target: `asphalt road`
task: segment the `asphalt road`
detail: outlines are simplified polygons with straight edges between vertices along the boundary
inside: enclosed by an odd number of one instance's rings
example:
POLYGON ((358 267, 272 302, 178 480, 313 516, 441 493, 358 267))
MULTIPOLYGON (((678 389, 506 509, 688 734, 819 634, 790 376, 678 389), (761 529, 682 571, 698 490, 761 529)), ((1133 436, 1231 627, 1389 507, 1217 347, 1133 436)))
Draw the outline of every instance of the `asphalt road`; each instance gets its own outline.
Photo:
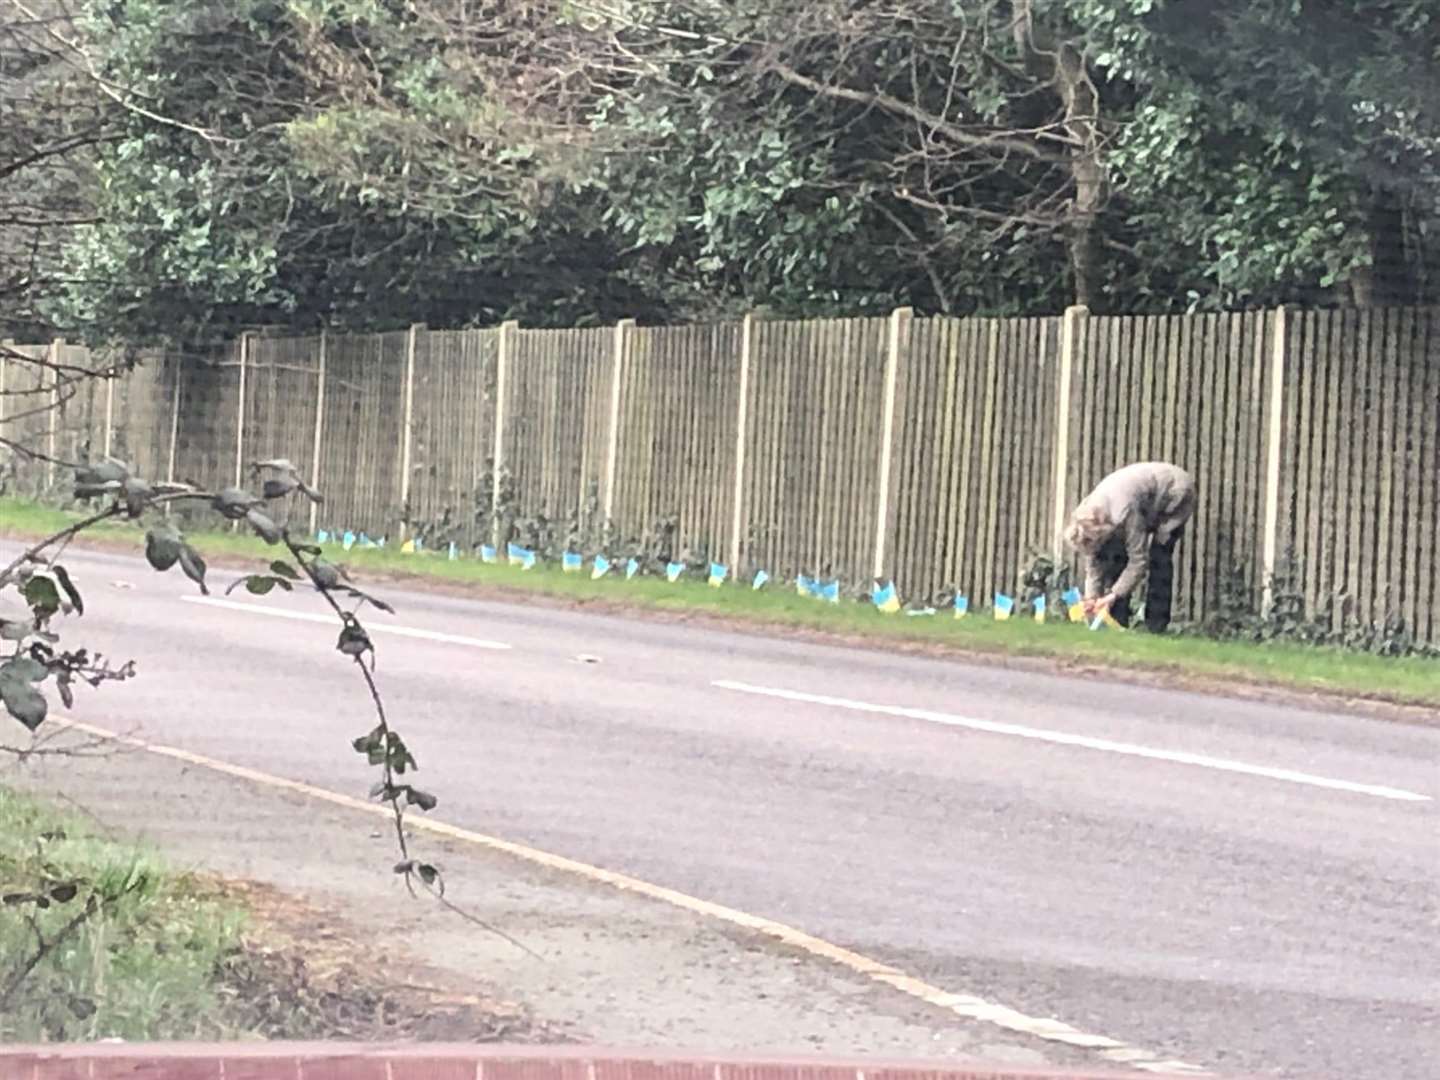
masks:
MULTIPOLYGON (((381 589, 399 614, 372 617, 386 702, 422 765, 416 782, 441 796, 441 819, 600 865, 804 929, 937 984, 1228 1073, 1336 1079, 1440 1077, 1440 729, 697 628, 381 589)), ((198 602, 178 572, 159 577, 137 560, 79 553, 66 559, 90 597, 84 643, 138 661, 141 679, 81 697, 74 716, 338 791, 362 793, 373 777, 346 743, 372 725, 363 685, 333 651, 335 627, 272 612, 323 613, 316 597, 231 598, 245 610, 198 602)))

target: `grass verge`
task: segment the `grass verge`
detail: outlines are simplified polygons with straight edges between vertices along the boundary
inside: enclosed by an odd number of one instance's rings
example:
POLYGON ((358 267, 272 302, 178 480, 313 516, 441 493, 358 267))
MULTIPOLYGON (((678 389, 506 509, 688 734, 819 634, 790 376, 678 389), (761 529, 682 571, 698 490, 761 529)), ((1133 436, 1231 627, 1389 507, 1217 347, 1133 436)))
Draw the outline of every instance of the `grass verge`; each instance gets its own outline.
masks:
POLYGON ((224 1020, 219 976, 224 958, 238 946, 242 912, 202 893, 193 881, 168 871, 149 851, 99 838, 78 819, 0 786, 0 953, 0 1042, 77 1041, 116 1037, 128 1040, 230 1038, 238 1033, 224 1020))
MULTIPOLYGON (((1065 622, 1038 624, 1025 617, 999 623, 984 612, 957 621, 944 613, 931 617, 885 616, 866 603, 825 604, 773 586, 758 592, 734 583, 714 590, 698 579, 672 584, 650 575, 627 582, 613 573, 598 581, 545 564, 530 571, 468 559, 451 561, 437 554, 405 555, 392 548, 339 551, 331 555, 357 575, 459 594, 510 598, 541 597, 571 606, 680 619, 709 618, 733 626, 807 633, 849 643, 939 653, 1030 658, 1069 668, 1163 678, 1208 689, 1232 689, 1241 684, 1355 700, 1425 707, 1440 707, 1440 662, 1422 658, 1389 658, 1331 648, 1282 643, 1222 642, 1180 633, 1158 638, 1142 633, 1092 632, 1065 622)), ((46 536, 77 520, 76 515, 16 500, 0 500, 0 534, 26 539, 46 536)), ((275 551, 247 534, 220 530, 189 532, 190 543, 211 560, 268 559, 275 551)), ((107 523, 85 535, 105 547, 121 545, 138 552, 143 547, 135 525, 107 523)))
POLYGON ((283 1039, 316 1040, 493 1042, 564 1041, 517 1007, 475 996, 464 981, 413 963, 349 922, 343 913, 257 883, 177 873, 147 849, 104 837, 83 817, 0 785, 0 1045, 121 1038, 130 1041, 283 1039))

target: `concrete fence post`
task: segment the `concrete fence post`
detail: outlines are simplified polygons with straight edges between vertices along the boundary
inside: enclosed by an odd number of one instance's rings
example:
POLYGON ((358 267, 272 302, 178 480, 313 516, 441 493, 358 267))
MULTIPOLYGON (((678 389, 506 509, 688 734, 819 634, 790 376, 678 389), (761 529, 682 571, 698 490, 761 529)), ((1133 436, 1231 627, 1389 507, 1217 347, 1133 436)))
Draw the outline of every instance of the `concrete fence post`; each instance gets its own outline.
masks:
POLYGON ((405 377, 399 451, 400 463, 399 498, 399 539, 403 543, 406 537, 408 523, 412 465, 414 390, 415 362, 418 335, 424 328, 423 324, 411 324, 407 332, 406 345, 405 377))
POLYGON ((496 399, 495 403, 492 460, 492 542, 499 545, 499 513, 501 502, 501 489, 504 466, 504 441, 509 375, 515 344, 515 337, 519 327, 518 321, 510 320, 501 324, 498 333, 496 368, 496 399))
POLYGON ((636 325, 635 319, 624 319, 617 322, 613 332, 612 378, 610 390, 603 506, 603 513, 607 525, 613 521, 620 432, 622 390, 628 356, 630 332, 636 325))
POLYGON ((46 486, 47 490, 52 489, 56 481, 56 459, 58 455, 58 429, 61 421, 60 376, 59 370, 60 360, 60 351, 64 344, 64 338, 53 338, 48 348, 47 355, 52 382, 49 398, 49 422, 47 426, 47 445, 46 486))
MULTIPOLYGON (((250 332, 243 332, 239 342, 239 376, 236 443, 236 459, 234 473, 234 483, 236 487, 243 487, 244 431, 246 418, 247 374, 251 336, 250 332)), ((178 410, 178 393, 176 399, 178 410)))
MULTIPOLYGON (((174 379, 172 393, 168 456, 167 457, 167 482, 172 483, 176 482, 176 474, 178 439, 178 426, 183 383, 182 379, 183 357, 176 353, 174 364, 174 379)), ((171 504, 166 504, 167 515, 171 504)))
POLYGON ((739 356, 739 371, 734 463, 731 539, 729 562, 732 575, 739 574, 744 532, 744 513, 745 475, 748 441, 749 388, 753 352, 755 319, 753 313, 747 313, 742 320, 739 356))
POLYGON ((113 434, 114 389, 117 376, 112 370, 105 377, 105 405, 103 435, 103 456, 108 457, 112 454, 113 434))
POLYGON ((884 578, 891 503, 891 480, 893 468, 893 448, 896 413, 897 387, 903 361, 902 355, 908 343, 908 328, 913 315, 913 308, 896 308, 889 317, 887 339, 882 428, 877 489, 874 554, 872 572, 875 578, 884 578))
MULTIPOLYGON (((321 327, 318 344, 318 359, 316 387, 315 421, 313 431, 312 454, 310 482, 317 491, 321 491, 321 458, 327 371, 327 330, 321 327)), ((318 505, 311 500, 309 511, 309 529, 312 536, 316 533, 318 526, 318 505)))
POLYGON ((1281 461, 1283 449, 1287 339, 1287 313, 1283 305, 1274 312, 1270 349, 1270 393, 1267 405, 1266 464, 1262 564, 1263 583, 1262 612, 1268 616, 1273 603, 1273 581, 1277 566, 1279 547, 1281 461))
POLYGON ((1089 309, 1084 304, 1067 307, 1062 318, 1057 376, 1057 406, 1055 432, 1055 455, 1053 475, 1052 550, 1058 561, 1064 554, 1063 533, 1068 514, 1069 432, 1072 407, 1074 363, 1083 321, 1089 314, 1089 309))

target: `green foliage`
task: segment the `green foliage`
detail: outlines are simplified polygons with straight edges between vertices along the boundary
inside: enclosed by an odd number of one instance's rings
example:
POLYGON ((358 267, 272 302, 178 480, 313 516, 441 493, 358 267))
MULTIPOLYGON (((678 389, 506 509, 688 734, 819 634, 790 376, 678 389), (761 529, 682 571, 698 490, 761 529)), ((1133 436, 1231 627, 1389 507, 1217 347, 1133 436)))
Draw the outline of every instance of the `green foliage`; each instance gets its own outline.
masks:
POLYGON ((1238 0, 1066 0, 1030 5, 1034 33, 1023 48, 1010 0, 907 0, 885 7, 795 0, 766 4, 636 2, 617 23, 557 1, 482 11, 450 0, 378 1, 248 0, 195 12, 160 0, 92 1, 83 46, 108 85, 134 89, 105 114, 114 134, 94 149, 94 223, 66 245, 70 284, 51 297, 51 314, 81 332, 139 337, 224 335, 238 324, 393 326, 415 321, 454 326, 518 317, 534 325, 581 325, 628 316, 667 320, 762 309, 789 316, 879 312, 898 304, 960 314, 1050 313, 1073 300, 1076 234, 1092 232, 1102 306, 1136 311, 1336 298, 1375 303, 1435 299, 1422 269, 1437 259, 1429 236, 1440 219, 1440 149, 1433 106, 1437 17, 1422 0, 1255 6, 1238 0), (1077 171, 1092 153, 1074 132, 1054 56, 1077 56, 1077 84, 1095 95, 1094 161, 1103 190, 1092 220, 1077 210, 1077 171))
POLYGON ((1255 644, 1290 643, 1336 648, 1375 656, 1440 659, 1440 648, 1417 639, 1405 620, 1393 610, 1378 622, 1357 619, 1346 595, 1329 596, 1316 608, 1306 598, 1304 567, 1292 551, 1279 562, 1271 584, 1269 608, 1264 610, 1241 570, 1234 568, 1222 579, 1216 611, 1201 624, 1200 631, 1215 640, 1250 642, 1255 644))
POLYGON ((238 946, 238 915, 217 903, 199 898, 184 879, 174 876, 144 852, 95 838, 84 826, 0 787, 0 1040, 7 1042, 78 1041, 112 1038, 153 1040, 227 1036, 216 988, 221 962, 238 946))

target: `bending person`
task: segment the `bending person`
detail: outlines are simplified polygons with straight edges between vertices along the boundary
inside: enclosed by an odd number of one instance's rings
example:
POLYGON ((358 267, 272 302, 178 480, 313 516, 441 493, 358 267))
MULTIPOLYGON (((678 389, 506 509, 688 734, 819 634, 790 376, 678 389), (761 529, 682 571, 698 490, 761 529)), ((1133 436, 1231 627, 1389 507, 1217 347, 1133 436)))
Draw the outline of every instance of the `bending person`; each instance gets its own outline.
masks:
POLYGON ((1148 577, 1145 611, 1146 628, 1162 634, 1170 624, 1172 598, 1174 549, 1195 508, 1195 484, 1189 473, 1175 465, 1163 462, 1145 462, 1124 466, 1105 477, 1075 508, 1063 537, 1084 559, 1086 615, 1091 617, 1097 609, 1107 609, 1124 626, 1131 622, 1130 599, 1137 586, 1148 577))

